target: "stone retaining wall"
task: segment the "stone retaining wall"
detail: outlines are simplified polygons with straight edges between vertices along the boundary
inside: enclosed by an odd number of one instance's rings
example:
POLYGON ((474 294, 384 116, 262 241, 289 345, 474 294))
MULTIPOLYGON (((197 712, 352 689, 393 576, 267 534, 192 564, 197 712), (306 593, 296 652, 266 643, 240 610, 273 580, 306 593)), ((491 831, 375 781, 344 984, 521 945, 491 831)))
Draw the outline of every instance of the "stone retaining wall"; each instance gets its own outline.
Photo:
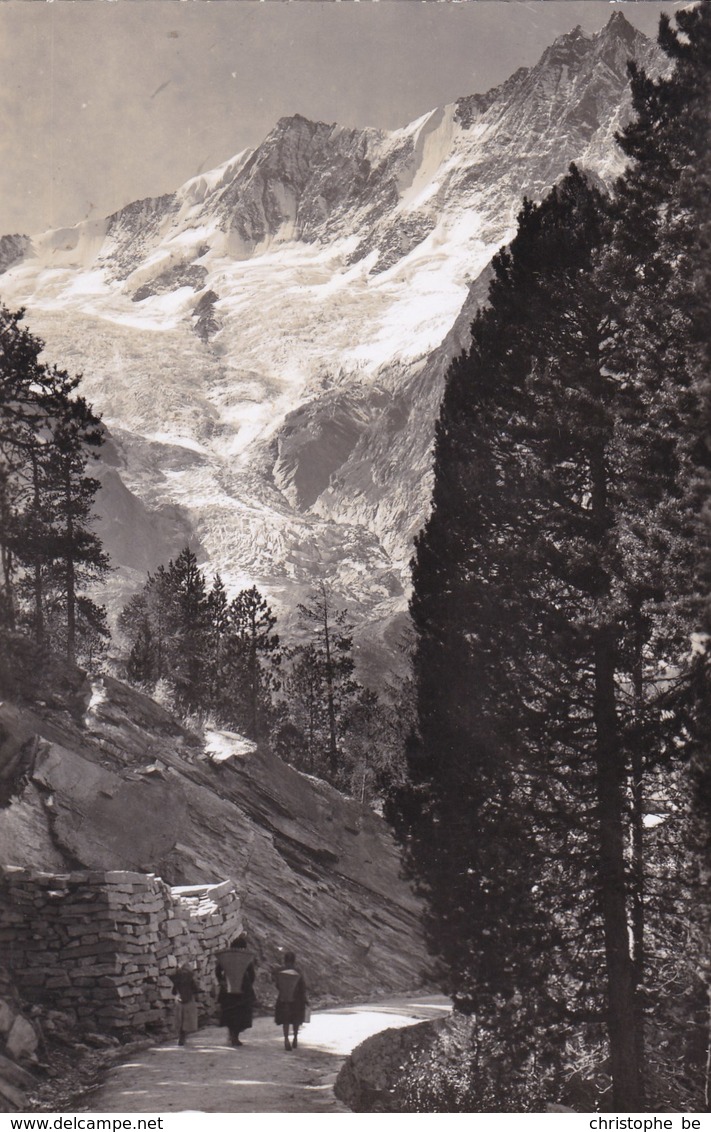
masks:
POLYGON ((56 875, 9 867, 0 870, 0 955, 10 969, 23 1000, 70 1012, 79 1026, 108 1030, 164 1024, 170 1019, 174 1000, 169 975, 180 963, 190 963, 203 992, 199 1000, 203 1011, 213 1009, 215 954, 242 930, 240 903, 232 882, 172 889, 154 875, 120 871, 84 872, 56 875))

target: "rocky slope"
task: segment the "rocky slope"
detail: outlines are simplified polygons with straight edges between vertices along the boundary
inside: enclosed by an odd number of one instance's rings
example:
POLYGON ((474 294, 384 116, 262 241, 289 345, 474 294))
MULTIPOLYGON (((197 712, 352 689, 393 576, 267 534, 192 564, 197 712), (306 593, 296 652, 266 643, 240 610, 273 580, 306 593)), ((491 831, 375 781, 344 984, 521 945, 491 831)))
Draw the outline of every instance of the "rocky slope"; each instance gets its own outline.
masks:
POLYGON ((387 826, 377 815, 318 780, 303 776, 236 735, 208 732, 207 742, 182 727, 155 702, 109 677, 87 683, 68 672, 32 704, 0 703, 0 856, 4 862, 54 872, 88 869, 122 869, 156 873, 173 886, 233 879, 241 896, 244 919, 266 972, 276 960, 278 946, 291 946, 301 957, 314 997, 345 999, 418 986, 426 961, 419 925, 419 905, 399 875, 399 857, 387 826))
POLYGON ((36 1080, 32 1072, 37 1062, 38 1034, 34 1026, 24 1014, 22 1004, 7 968, 0 964, 0 1112, 11 1112, 26 1109, 26 1092, 36 1086, 36 1080))
MULTIPOLYGON (((480 276, 496 249, 511 237, 522 197, 540 197, 575 161, 609 185, 623 166, 613 136, 629 112, 626 65, 631 56, 654 70, 657 49, 618 13, 596 36, 577 29, 552 44, 535 67, 518 71, 503 86, 435 110, 400 130, 348 129, 295 117, 282 119, 255 152, 243 153, 164 197, 133 203, 110 217, 35 237, 0 241, 0 298, 28 308, 30 325, 46 339, 50 358, 85 374, 85 391, 106 419, 115 440, 114 473, 136 497, 148 524, 167 514, 167 536, 157 539, 162 552, 172 548, 177 517, 180 537, 191 537, 233 588, 256 581, 281 608, 293 608, 317 576, 332 581, 356 618, 369 623, 374 655, 403 611, 412 536, 426 513, 433 427, 448 361, 466 343, 471 313, 486 294, 480 276)), ((124 526, 114 539, 107 524, 109 547, 124 571, 116 589, 136 584, 124 526)), ((101 504, 108 519, 118 504, 115 478, 101 504)))

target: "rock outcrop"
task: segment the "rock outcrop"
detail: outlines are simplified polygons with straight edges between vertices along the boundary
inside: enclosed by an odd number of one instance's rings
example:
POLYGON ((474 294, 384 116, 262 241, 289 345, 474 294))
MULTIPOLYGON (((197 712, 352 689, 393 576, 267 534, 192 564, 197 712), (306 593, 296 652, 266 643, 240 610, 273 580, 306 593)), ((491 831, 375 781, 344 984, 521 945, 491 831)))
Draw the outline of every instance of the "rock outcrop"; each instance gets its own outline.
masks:
POLYGON ((81 716, 62 708, 0 705, 0 766, 31 748, 32 760, 8 782, 9 803, 0 811, 0 856, 5 863, 56 874, 86 869, 154 873, 170 886, 201 885, 232 880, 239 895, 246 928, 260 956, 267 1004, 266 975, 283 945, 299 953, 314 998, 340 1000, 421 986, 426 960, 416 899, 399 874, 399 854, 383 819, 319 780, 298 773, 273 756, 227 733, 212 733, 208 743, 187 730, 155 702, 108 676, 92 683, 90 701, 81 716))
POLYGON ((335 1095, 354 1112, 406 1112, 402 1093, 407 1084, 408 1069, 420 1058, 426 1058, 438 1036, 449 1024, 449 1019, 425 1020, 416 1025, 399 1029, 391 1028, 374 1035, 356 1047, 343 1064, 335 1084, 335 1095))
POLYGON ((0 1112, 23 1111, 26 1107, 26 1093, 36 1086, 37 1080, 32 1071, 37 1061, 37 1051, 40 1040, 38 1031, 23 1009, 22 1003, 9 971, 4 965, 0 965, 0 1112))

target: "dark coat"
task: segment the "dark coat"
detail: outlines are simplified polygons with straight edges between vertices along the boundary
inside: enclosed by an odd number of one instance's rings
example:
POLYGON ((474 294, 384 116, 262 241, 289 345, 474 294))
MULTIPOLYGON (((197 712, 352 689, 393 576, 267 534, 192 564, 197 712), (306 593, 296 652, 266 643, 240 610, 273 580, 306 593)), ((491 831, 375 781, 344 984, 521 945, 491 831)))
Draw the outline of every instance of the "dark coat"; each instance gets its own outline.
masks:
POLYGON ((241 987, 239 993, 232 993, 227 990, 227 982, 224 971, 218 962, 217 977, 219 985, 218 1002, 220 1009, 220 1024, 226 1026, 233 1037, 252 1027, 255 996, 253 986, 255 979, 255 970, 254 963, 250 962, 246 969, 242 978, 241 987))
POLYGON ((307 1005, 305 981, 302 974, 295 968, 285 968, 275 972, 275 980, 278 990, 278 996, 275 1006, 275 1024, 280 1025, 286 1025, 291 1024, 298 1027, 303 1024, 307 1005))
POLYGON ((178 1032, 183 1035, 195 1032, 198 1028, 198 1014, 196 997, 199 993, 199 988, 196 983, 192 971, 188 968, 182 967, 169 976, 173 986, 173 995, 177 997, 176 1008, 176 1024, 178 1032))
POLYGON ((180 1001, 184 1004, 192 1003, 199 991, 192 972, 188 969, 181 967, 174 973, 169 976, 173 987, 173 994, 179 997, 180 1001))

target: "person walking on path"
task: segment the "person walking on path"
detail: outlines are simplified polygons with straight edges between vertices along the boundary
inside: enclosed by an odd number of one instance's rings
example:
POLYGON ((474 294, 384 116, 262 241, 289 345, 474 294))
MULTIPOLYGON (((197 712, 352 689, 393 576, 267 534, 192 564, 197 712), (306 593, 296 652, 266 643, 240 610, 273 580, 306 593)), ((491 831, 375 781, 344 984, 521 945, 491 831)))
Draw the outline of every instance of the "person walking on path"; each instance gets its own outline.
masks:
POLYGON ((254 956, 247 948, 246 938, 243 933, 231 943, 229 950, 217 954, 217 978, 219 985, 218 1001, 220 1008, 220 1024, 227 1027, 231 1044, 236 1047, 243 1046, 239 1034, 252 1027, 253 1020, 255 968, 254 956))
POLYGON ((307 1005, 305 980, 295 965, 295 954, 288 950, 284 956, 284 965, 274 975, 278 993, 275 1009, 275 1023, 283 1028, 285 1051, 296 1049, 298 1044, 298 1030, 305 1020, 307 1005), (293 1026, 293 1041, 289 1040, 289 1026, 293 1026))
POLYGON ((200 993, 192 971, 188 964, 182 964, 170 977, 173 987, 172 993, 177 997, 176 1008, 176 1022, 178 1033, 178 1045, 185 1045, 187 1035, 198 1031, 198 1018, 196 996, 200 993))

